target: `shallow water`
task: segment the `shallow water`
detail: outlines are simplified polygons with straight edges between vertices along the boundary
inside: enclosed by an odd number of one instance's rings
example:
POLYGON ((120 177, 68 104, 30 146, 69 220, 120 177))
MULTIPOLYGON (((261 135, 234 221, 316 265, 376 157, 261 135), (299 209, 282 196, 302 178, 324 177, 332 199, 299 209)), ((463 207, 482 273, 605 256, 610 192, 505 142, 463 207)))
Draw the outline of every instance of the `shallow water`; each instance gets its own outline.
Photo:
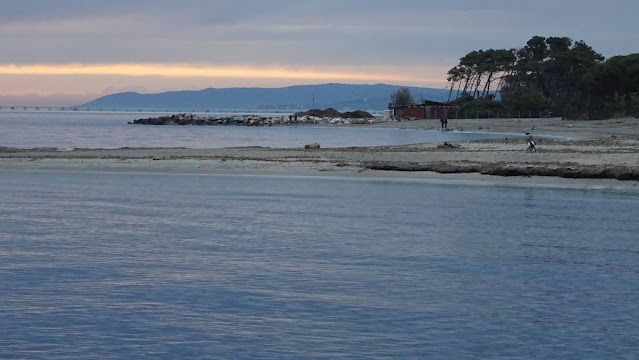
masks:
POLYGON ((0 359, 76 359, 99 358, 138 359, 231 358, 342 358, 387 359, 411 358, 570 359, 634 358, 639 357, 639 244, 637 240, 639 203, 636 192, 462 185, 416 181, 281 177, 0 171, 0 359))
MULTIPOLYGON (((317 142, 326 147, 377 146, 450 141, 462 141, 504 137, 500 134, 428 131, 404 129, 331 126, 284 126, 262 127, 230 126, 147 126, 126 124, 136 119, 162 115, 157 113, 88 112, 8 111, 0 111, 0 146, 23 148, 45 147, 68 148, 167 147, 214 148, 251 146, 274 147, 302 147, 306 144, 317 142)), ((438 121, 434 120, 432 126, 437 127, 438 121)))

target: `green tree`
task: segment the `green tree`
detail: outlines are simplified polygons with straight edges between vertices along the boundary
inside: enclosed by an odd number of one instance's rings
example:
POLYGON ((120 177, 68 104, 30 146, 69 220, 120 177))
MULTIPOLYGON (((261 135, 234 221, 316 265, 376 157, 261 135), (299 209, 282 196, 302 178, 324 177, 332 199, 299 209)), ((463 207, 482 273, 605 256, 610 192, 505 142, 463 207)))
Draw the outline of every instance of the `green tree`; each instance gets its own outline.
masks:
POLYGON ((414 104, 414 101, 411 93, 409 88, 405 87, 403 87, 395 91, 391 96, 391 103, 394 105, 398 106, 405 105, 414 104))
POLYGON ((535 36, 529 40, 523 48, 517 51, 516 63, 512 71, 507 77, 501 92, 502 98, 513 105, 519 100, 527 103, 516 107, 529 107, 531 99, 535 99, 538 95, 543 98, 546 109, 558 113, 574 114, 579 111, 575 108, 579 102, 578 82, 586 71, 602 61, 603 57, 582 41, 573 42, 569 37, 546 37, 535 36))
POLYGON ((610 59, 589 69, 579 80, 579 89, 583 95, 583 101, 578 104, 582 113, 594 114, 596 118, 619 116, 639 115, 639 53, 625 56, 617 56, 610 59))
POLYGON ((448 71, 448 81, 451 82, 451 90, 449 96, 449 102, 452 95, 455 83, 459 83, 456 98, 469 94, 475 98, 483 98, 488 95, 495 80, 499 80, 497 88, 501 86, 503 77, 508 73, 514 64, 515 58, 512 50, 501 49, 499 50, 490 49, 486 50, 473 51, 460 58, 459 64, 448 71), (463 91, 459 92, 463 83, 463 91))
POLYGON ((639 54, 613 57, 607 61, 589 45, 582 41, 574 41, 567 37, 549 37, 533 36, 521 49, 481 50, 472 51, 460 58, 459 64, 449 70, 447 78, 450 84, 449 102, 456 86, 457 93, 453 102, 464 111, 482 117, 481 113, 506 112, 519 113, 523 116, 534 115, 544 111, 570 118, 594 119, 614 116, 639 115, 639 54), (491 93, 495 83, 499 97, 491 93))
POLYGON ((516 60, 513 51, 504 49, 497 50, 489 49, 485 54, 485 68, 488 74, 485 82, 484 89, 482 92, 481 99, 490 94, 491 86, 496 77, 500 79, 498 86, 498 90, 501 83, 501 79, 511 70, 516 60))

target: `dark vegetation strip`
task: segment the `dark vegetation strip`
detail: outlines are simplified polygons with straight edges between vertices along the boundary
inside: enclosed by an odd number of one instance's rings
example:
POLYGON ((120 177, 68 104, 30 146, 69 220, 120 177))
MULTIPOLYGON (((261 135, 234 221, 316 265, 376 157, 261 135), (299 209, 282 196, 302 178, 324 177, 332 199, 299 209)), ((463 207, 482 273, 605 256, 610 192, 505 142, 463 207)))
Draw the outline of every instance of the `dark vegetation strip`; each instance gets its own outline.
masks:
POLYGON ((639 181, 639 171, 623 166, 614 166, 602 168, 598 167, 577 166, 565 167, 529 166, 519 167, 515 167, 511 165, 491 164, 461 164, 439 163, 428 164, 408 163, 369 162, 362 165, 364 168, 372 170, 414 172, 423 171, 434 172, 444 174, 467 173, 478 173, 486 175, 491 175, 508 177, 519 176, 542 176, 581 179, 614 179, 627 181, 632 180, 639 181))

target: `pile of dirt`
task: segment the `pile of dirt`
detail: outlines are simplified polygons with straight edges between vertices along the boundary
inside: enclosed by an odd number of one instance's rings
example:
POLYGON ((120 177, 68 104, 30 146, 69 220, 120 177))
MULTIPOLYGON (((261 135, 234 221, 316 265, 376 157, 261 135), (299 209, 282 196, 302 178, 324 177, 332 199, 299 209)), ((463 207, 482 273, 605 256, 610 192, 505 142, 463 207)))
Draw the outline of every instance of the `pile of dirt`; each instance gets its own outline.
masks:
POLYGON ((355 111, 342 113, 342 117, 345 118, 356 118, 360 119, 365 118, 371 118, 375 117, 371 114, 365 111, 361 110, 357 110, 355 111))
POLYGON ((355 118, 359 119, 366 118, 374 118, 374 116, 366 111, 358 110, 351 112, 340 113, 340 112, 333 108, 328 108, 324 110, 318 109, 314 109, 304 112, 299 112, 293 115, 298 117, 307 116, 313 116, 323 118, 355 118))

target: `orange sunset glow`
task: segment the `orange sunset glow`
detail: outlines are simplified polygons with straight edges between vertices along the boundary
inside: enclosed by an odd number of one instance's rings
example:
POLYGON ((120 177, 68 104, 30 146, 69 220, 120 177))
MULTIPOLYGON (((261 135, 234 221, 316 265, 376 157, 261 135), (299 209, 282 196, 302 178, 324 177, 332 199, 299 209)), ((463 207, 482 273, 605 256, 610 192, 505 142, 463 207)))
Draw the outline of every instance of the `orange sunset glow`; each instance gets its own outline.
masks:
MULTIPOLYGON (((341 71, 302 70, 281 68, 234 67, 214 66, 199 66, 184 64, 173 65, 159 64, 95 64, 91 65, 79 64, 71 64, 55 65, 49 64, 27 65, 0 65, 0 74, 7 75, 118 75, 134 77, 155 76, 183 78, 195 77, 214 78, 300 79, 311 79, 333 81, 364 81, 368 80, 383 81, 414 81, 414 75, 402 73, 361 72, 341 71)), ((429 80, 422 77, 421 81, 439 81, 436 78, 429 80)))

